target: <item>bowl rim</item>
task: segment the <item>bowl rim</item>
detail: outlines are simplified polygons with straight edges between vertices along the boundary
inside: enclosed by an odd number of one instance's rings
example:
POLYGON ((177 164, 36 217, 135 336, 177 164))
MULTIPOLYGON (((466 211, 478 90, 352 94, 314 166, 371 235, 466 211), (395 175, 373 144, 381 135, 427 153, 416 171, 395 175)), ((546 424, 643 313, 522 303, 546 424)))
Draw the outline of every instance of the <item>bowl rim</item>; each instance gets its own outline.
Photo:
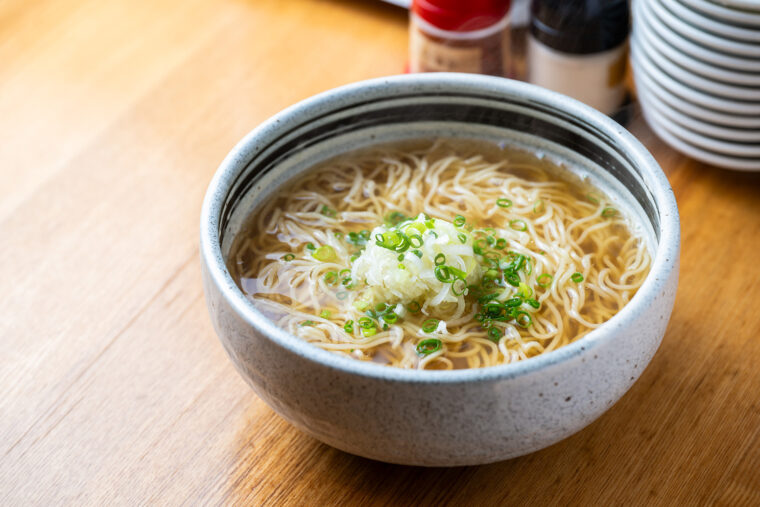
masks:
POLYGON ((240 319, 268 340, 294 354, 319 365, 361 377, 388 381, 423 384, 454 384, 478 381, 495 381, 515 378, 571 361, 595 347, 613 340, 620 328, 631 324, 666 287, 678 262, 680 243, 680 226, 676 200, 667 178, 653 157, 633 135, 606 115, 572 98, 531 84, 498 77, 451 73, 432 73, 389 76, 357 82, 326 91, 301 101, 279 112, 248 133, 226 156, 212 178, 203 202, 200 227, 200 254, 210 282, 214 284, 240 319), (331 103, 366 100, 369 93, 373 98, 392 97, 395 91, 410 86, 426 88, 431 92, 468 90, 514 97, 547 105, 581 119, 613 139, 626 153, 649 185, 660 223, 660 238, 654 252, 651 269, 642 286, 628 303, 612 318, 583 337, 554 351, 514 363, 473 369, 449 370, 416 370, 395 368, 344 357, 311 344, 278 327, 255 308, 235 283, 227 269, 222 255, 218 217, 234 178, 250 161, 259 138, 271 129, 283 128, 290 122, 317 111, 329 110, 331 103))

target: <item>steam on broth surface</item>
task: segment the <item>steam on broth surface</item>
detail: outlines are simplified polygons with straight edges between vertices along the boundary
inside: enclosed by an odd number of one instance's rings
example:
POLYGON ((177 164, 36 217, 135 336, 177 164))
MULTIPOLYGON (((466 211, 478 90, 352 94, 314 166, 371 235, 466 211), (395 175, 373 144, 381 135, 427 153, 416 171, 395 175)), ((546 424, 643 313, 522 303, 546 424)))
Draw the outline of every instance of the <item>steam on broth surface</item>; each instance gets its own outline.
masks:
POLYGON ((441 139, 387 145, 354 152, 319 165, 296 178, 252 214, 234 241, 227 263, 233 277, 255 306, 284 329, 316 346, 357 359, 405 368, 434 369, 474 368, 514 362, 554 350, 582 337, 617 313, 637 291, 649 271, 650 257, 643 239, 633 235, 628 218, 604 193, 584 183, 565 168, 526 152, 478 141, 441 139))

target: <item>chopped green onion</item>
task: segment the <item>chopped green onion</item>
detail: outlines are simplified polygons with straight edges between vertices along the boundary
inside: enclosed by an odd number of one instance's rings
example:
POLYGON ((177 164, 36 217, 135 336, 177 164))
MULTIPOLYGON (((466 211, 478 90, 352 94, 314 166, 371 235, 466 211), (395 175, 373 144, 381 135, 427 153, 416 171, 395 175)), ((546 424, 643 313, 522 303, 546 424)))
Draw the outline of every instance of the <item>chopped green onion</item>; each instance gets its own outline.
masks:
POLYGON ((416 313, 420 311, 421 307, 421 306, 418 302, 414 301, 413 301, 406 305, 406 309, 410 312, 412 313, 416 313))
POLYGON ((501 337, 503 334, 501 330, 497 327, 493 326, 488 329, 488 337, 493 341, 498 342, 501 337))
POLYGON ((512 206, 512 201, 508 199, 504 198, 500 198, 496 200, 496 204, 500 207, 505 208, 512 206))
POLYGON ((405 256, 404 255, 403 253, 402 253, 398 255, 397 260, 399 261, 403 261, 405 256))
POLYGON ((436 330, 438 326, 440 321, 439 320, 434 318, 432 318, 425 320, 422 324, 422 331, 426 333, 430 333, 436 330))
POLYGON ((495 246, 496 246, 497 249, 501 249, 502 250, 507 246, 507 242, 505 239, 501 238, 499 238, 496 242, 495 246))
POLYGON ((516 219, 514 220, 510 220, 509 225, 513 230, 520 231, 526 231, 528 227, 525 221, 520 219, 516 219))
POLYGON ((434 259, 434 263, 436 266, 440 266, 444 264, 446 260, 446 256, 442 253, 440 253, 436 255, 434 259))
POLYGON ((320 211, 320 213, 326 216, 331 217, 335 217, 337 214, 336 210, 332 209, 325 205, 323 205, 320 211))
POLYGON ((529 327, 532 323, 532 318, 527 312, 520 310, 515 313, 515 320, 517 324, 521 327, 525 328, 529 327))
POLYGON ((429 231, 431 235, 433 235, 436 239, 438 238, 438 234, 434 231, 433 230, 429 231))
POLYGON ((553 282, 553 277, 551 274, 545 273, 537 277, 537 284, 541 287, 545 289, 551 286, 552 280, 553 282))
POLYGON ((315 324, 315 322, 310 320, 306 320, 301 323, 300 324, 301 327, 308 326, 314 326, 315 324))
POLYGON ((421 247, 423 243, 423 239, 421 235, 417 234, 408 235, 410 244, 413 248, 417 248, 421 247))
POLYGON ((533 211, 537 214, 542 213, 545 211, 546 207, 543 201, 543 200, 538 199, 534 204, 533 211))
POLYGON ((584 277, 581 273, 577 272, 576 272, 571 275, 571 280, 576 283, 579 283, 583 281, 584 279, 584 277))
POLYGON ((468 291, 466 282, 461 278, 457 278, 452 284, 452 291, 455 296, 466 295, 468 291))
POLYGON ((306 245, 306 249, 311 250, 315 250, 316 248, 314 244, 310 242, 309 241, 306 245))
POLYGON ((404 264, 399 263, 397 266, 398 269, 405 270, 406 268, 404 264))
POLYGON ((504 278, 506 282, 513 286, 518 287, 521 281, 518 274, 514 272, 508 272, 504 274, 504 278))
POLYGON ((605 207, 601 212, 601 216, 606 218, 610 218, 615 216, 619 213, 618 212, 615 208, 609 207, 605 207))
POLYGON ((353 305, 357 310, 361 312, 366 311, 369 306, 367 302, 362 300, 358 300, 353 303, 353 305))
POLYGON ((518 294, 523 298, 529 298, 532 294, 532 290, 529 286, 522 282, 520 282, 519 285, 518 294))
POLYGON ((329 285, 333 285, 337 284, 338 276, 337 272, 333 271, 328 271, 324 276, 323 278, 325 282, 329 285))
POLYGON ((373 320, 368 317, 361 317, 357 322, 361 328, 368 328, 375 327, 375 324, 373 320))
POLYGON ((420 250, 414 250, 411 252, 419 258, 421 258, 423 254, 422 253, 420 250))
POLYGON ((438 339, 433 338, 420 341, 416 347, 417 353, 422 356, 426 356, 438 351, 442 349, 442 342, 438 339))
POLYGON ((590 203, 591 202, 593 204, 599 204, 599 199, 592 194, 590 192, 586 197, 590 203))
POLYGON ((285 254, 282 258, 285 262, 289 262, 295 259, 295 255, 291 253, 287 253, 289 254, 285 254))
POLYGON ((521 298, 517 297, 513 298, 511 298, 505 301, 504 305, 509 308, 514 308, 520 306, 523 302, 521 298))
POLYGON ((382 318, 386 323, 391 324, 395 323, 398 319, 398 315, 393 312, 389 312, 389 313, 384 314, 382 318))
POLYGON ((442 265, 437 265, 435 268, 434 273, 437 279, 444 283, 449 283, 453 281, 451 274, 449 270, 448 266, 442 265))
POLYGON ((462 244, 466 243, 467 239, 467 236, 463 233, 458 233, 457 236, 460 241, 462 244))
POLYGON ((384 303, 385 302, 380 302, 375 305, 375 311, 379 312, 383 312, 388 309, 388 304, 384 303))
POLYGON ((374 336, 377 332, 377 328, 373 327, 371 328, 362 328, 362 333, 365 337, 369 337, 374 336))
POLYGON ((342 232, 338 231, 333 233, 337 240, 338 239, 342 239, 344 236, 344 234, 342 232))
POLYGON ((344 325, 344 331, 345 331, 350 334, 352 334, 354 331, 353 324, 354 326, 354 321, 352 320, 348 320, 344 325))
POLYGON ((349 259, 351 263, 352 263, 360 257, 360 255, 358 252, 357 254, 353 254, 349 259))
POLYGON ((327 245, 323 245, 317 249, 312 255, 316 259, 323 262, 327 262, 334 261, 337 257, 335 251, 331 246, 327 245))
POLYGON ((331 312, 328 310, 322 310, 320 313, 320 317, 325 319, 329 319, 331 316, 331 312))
POLYGON ((539 309, 541 305, 541 303, 540 302, 536 300, 531 298, 532 299, 527 299, 525 302, 532 307, 536 309, 539 309))
POLYGON ((453 221, 453 223, 456 227, 460 227, 464 225, 466 221, 465 217, 461 215, 456 215, 453 221))
POLYGON ((424 222, 426 227, 429 229, 433 229, 435 226, 435 219, 431 219, 433 218, 429 219, 428 219, 424 222))

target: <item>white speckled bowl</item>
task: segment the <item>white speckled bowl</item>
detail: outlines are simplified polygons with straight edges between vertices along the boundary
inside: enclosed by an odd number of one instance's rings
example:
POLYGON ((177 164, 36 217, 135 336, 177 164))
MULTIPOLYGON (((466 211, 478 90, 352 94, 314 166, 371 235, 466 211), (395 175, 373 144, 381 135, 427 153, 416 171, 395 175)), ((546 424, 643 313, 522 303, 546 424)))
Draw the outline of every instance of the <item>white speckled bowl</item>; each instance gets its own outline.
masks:
POLYGON ((392 77, 357 83, 321 94, 283 111, 251 132, 231 151, 214 176, 204 202, 201 220, 201 250, 204 288, 213 324, 234 365, 261 398, 290 423, 325 443, 351 453, 393 463, 434 466, 469 465, 499 461, 544 448, 576 432, 595 420, 627 391, 648 364, 662 339, 673 305, 677 285, 680 235, 676 203, 666 178, 646 149, 622 127, 598 112, 568 97, 528 84, 497 78, 459 74, 423 74, 392 77), (518 144, 567 161, 609 192, 617 204, 635 216, 649 242, 654 256, 652 270, 639 292, 615 317, 578 341, 549 353, 514 364, 478 369, 451 371, 409 371, 353 360, 317 348, 285 332, 263 316, 238 289, 224 264, 232 240, 248 212, 290 179, 313 164, 347 150, 380 142, 434 135, 481 138, 518 144))

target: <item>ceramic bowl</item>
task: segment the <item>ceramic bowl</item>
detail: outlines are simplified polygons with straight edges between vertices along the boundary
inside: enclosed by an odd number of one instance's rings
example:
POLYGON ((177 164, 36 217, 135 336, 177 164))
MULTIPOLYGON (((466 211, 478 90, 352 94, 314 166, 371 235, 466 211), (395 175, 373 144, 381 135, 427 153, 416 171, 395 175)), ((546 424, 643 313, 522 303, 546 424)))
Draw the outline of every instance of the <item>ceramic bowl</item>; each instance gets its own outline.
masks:
POLYGON ((612 406, 636 381, 656 351, 666 329, 677 287, 680 240, 678 210, 667 180, 652 156, 630 133, 604 115, 568 97, 529 84, 493 77, 441 73, 399 76, 366 81, 323 93, 281 112, 248 134, 226 157, 210 183, 201 214, 201 258, 204 288, 213 326, 234 365, 258 395, 286 420, 319 440, 350 453, 392 463, 433 466, 474 465, 507 459, 544 448, 584 428, 612 406), (652 268, 642 287, 618 314, 588 335, 557 350, 513 364, 477 369, 446 371, 405 370, 349 359, 318 348, 280 329, 259 312, 237 287, 225 265, 231 242, 248 213, 309 166, 346 151, 383 142, 434 136, 485 139, 518 145, 567 162, 606 190, 621 205, 629 209, 650 244, 653 256, 652 268))

